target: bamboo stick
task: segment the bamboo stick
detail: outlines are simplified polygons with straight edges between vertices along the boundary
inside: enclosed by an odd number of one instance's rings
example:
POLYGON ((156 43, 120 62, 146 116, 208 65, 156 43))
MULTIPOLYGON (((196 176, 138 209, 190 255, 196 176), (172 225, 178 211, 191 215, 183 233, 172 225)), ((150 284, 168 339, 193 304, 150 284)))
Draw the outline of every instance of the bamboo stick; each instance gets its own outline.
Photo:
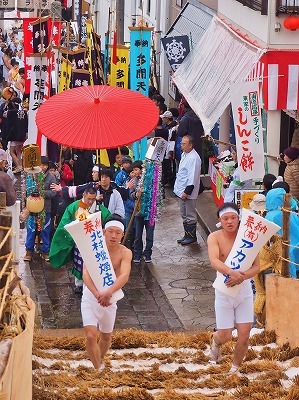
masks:
POLYGON ((284 195, 283 215, 282 219, 282 264, 281 275, 284 277, 289 277, 289 248, 290 224, 290 220, 291 202, 291 198, 292 198, 291 194, 288 193, 284 195))

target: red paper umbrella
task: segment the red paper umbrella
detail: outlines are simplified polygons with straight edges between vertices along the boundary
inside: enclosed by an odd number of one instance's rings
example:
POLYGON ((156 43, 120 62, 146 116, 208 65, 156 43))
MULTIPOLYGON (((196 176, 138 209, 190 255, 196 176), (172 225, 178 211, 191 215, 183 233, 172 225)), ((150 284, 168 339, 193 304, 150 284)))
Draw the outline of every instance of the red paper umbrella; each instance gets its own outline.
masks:
POLYGON ((147 97, 138 92, 111 86, 97 85, 99 86, 86 86, 67 90, 52 97, 40 106, 36 116, 36 120, 39 131, 48 138, 53 141, 69 147, 89 150, 113 148, 129 144, 144 137, 154 129, 157 123, 159 115, 158 109, 154 103, 147 97))

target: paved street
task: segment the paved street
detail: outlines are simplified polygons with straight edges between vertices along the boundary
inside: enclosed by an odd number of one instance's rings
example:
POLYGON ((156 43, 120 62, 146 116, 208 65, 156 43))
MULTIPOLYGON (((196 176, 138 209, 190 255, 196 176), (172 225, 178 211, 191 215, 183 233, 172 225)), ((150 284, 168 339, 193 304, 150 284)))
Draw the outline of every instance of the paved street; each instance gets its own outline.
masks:
MULTIPOLYGON (((198 243, 184 247, 177 244, 176 239, 182 236, 183 231, 177 201, 168 189, 161 220, 156 225, 153 258, 153 264, 132 265, 132 271, 129 282, 124 288, 125 298, 119 301, 116 328, 133 328, 145 330, 186 330, 190 331, 206 329, 213 329, 215 323, 213 305, 213 291, 212 284, 215 274, 209 264, 206 243, 206 232, 198 225, 198 243)), ((74 282, 70 270, 70 266, 56 269, 36 255, 30 264, 21 260, 25 252, 24 243, 25 229, 21 233, 21 242, 19 272, 26 285, 31 289, 31 297, 37 302, 37 312, 36 321, 37 327, 45 329, 78 328, 82 326, 80 311, 80 296, 74 293, 74 282)), ((199 197, 199 210, 206 209, 205 203, 214 209, 208 220, 213 220, 215 211, 210 192, 206 192, 199 197)))

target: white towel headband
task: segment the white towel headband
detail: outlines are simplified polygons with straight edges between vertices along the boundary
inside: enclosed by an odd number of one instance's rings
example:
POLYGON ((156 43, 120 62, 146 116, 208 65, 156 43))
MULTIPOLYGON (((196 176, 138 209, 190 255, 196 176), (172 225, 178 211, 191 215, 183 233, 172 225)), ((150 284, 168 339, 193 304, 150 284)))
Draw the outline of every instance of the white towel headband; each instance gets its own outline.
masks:
POLYGON ((231 207, 228 207, 224 209, 219 212, 219 218, 223 217, 221 216, 224 215, 226 213, 234 213, 239 216, 239 214, 235 209, 231 207))
POLYGON ((115 220, 112 220, 108 221, 105 225, 105 229, 106 229, 111 226, 113 227, 117 227, 121 229, 124 233, 124 224, 122 222, 115 220))

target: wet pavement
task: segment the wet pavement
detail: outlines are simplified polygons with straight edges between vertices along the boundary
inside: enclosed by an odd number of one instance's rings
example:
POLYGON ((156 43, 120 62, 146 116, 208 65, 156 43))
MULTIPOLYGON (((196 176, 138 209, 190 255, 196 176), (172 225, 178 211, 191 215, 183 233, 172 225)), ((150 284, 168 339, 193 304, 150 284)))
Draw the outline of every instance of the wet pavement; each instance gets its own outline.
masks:
MULTIPOLYGON (((214 310, 214 291, 211 285, 216 275, 209 265, 206 242, 207 232, 213 229, 216 219, 215 215, 216 207, 213 202, 211 192, 204 192, 198 199, 198 211, 205 216, 208 223, 202 228, 198 223, 198 243, 187 246, 178 245, 176 241, 183 233, 182 223, 177 200, 168 188, 161 219, 156 225, 152 264, 142 263, 138 265, 133 263, 130 279, 124 289, 125 296, 118 304, 116 324, 116 329, 127 328, 132 328, 144 330, 184 330, 191 331, 207 329, 213 329, 215 325, 214 310)), ((20 245, 20 261, 17 268, 22 279, 31 292, 31 297, 37 303, 36 322, 37 328, 48 329, 67 329, 80 328, 82 324, 80 312, 80 295, 75 293, 74 279, 70 272, 71 266, 66 266, 59 269, 55 269, 36 254, 30 263, 22 261, 25 253, 25 230, 21 230, 20 245)))

